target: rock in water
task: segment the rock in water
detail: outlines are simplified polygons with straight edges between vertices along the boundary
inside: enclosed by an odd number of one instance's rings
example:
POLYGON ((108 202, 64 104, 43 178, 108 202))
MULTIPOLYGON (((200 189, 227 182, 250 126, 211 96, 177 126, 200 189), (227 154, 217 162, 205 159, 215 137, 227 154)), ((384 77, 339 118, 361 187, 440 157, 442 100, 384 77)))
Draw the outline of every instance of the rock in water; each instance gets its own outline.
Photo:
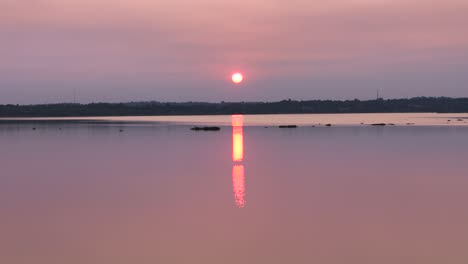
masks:
POLYGON ((209 126, 205 127, 192 127, 191 130, 196 131, 218 131, 222 128, 219 127, 209 126))

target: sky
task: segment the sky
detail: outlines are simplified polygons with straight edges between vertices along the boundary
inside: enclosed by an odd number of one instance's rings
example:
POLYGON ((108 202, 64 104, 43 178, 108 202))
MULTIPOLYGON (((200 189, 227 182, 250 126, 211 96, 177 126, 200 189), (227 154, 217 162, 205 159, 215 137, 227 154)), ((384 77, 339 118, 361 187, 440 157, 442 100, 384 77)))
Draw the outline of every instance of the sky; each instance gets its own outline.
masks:
POLYGON ((420 96, 468 97, 468 0, 269 0, 61 0, 0 0, 0 104, 19 104, 73 102, 166 101, 273 101, 291 98, 299 100, 320 99, 374 99, 378 88, 383 98, 396 98, 420 96), (229 79, 235 70, 244 73, 244 83, 235 86, 229 79))

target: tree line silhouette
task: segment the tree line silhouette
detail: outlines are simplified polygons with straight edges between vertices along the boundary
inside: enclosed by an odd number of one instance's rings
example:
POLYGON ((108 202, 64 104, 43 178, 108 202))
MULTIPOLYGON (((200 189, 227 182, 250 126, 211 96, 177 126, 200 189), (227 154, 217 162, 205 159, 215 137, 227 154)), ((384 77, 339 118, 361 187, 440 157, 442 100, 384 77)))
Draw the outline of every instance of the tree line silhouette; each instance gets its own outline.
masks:
POLYGON ((149 102, 109 103, 94 103, 84 104, 70 103, 27 105, 0 105, 0 117, 60 117, 83 116, 137 116, 160 115, 219 115, 242 114, 268 114, 343 113, 385 113, 408 112, 424 112, 453 113, 468 112, 468 98, 428 97, 416 97, 407 99, 346 100, 342 101, 332 100, 284 100, 276 102, 223 102, 217 103, 195 102, 169 102, 165 103, 153 101, 149 102))

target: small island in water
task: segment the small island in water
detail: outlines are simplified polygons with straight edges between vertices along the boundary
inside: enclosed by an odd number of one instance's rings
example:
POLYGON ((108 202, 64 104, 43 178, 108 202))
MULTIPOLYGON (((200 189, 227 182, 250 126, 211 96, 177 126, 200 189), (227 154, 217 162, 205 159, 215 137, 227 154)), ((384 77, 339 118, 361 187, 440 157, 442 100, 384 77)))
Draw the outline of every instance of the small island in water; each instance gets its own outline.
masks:
POLYGON ((218 103, 198 102, 159 102, 155 101, 118 103, 91 103, 87 104, 73 103, 42 104, 32 105, 16 105, 12 104, 0 105, 0 117, 72 117, 95 116, 145 116, 168 115, 219 115, 242 114, 300 114, 323 113, 426 113, 430 112, 437 113, 468 113, 468 98, 430 97, 416 97, 407 99, 400 99, 350 100, 303 100, 299 101, 289 99, 276 102, 222 102, 218 103))

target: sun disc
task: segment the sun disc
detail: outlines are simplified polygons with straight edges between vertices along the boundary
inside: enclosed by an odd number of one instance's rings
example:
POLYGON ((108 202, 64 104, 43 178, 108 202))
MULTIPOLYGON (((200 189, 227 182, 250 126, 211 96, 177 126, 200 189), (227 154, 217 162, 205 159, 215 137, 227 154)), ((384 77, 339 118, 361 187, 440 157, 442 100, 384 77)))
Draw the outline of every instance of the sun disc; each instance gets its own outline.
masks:
POLYGON ((241 83, 243 80, 243 76, 242 74, 237 72, 238 73, 234 73, 232 76, 232 81, 237 84, 241 83))

